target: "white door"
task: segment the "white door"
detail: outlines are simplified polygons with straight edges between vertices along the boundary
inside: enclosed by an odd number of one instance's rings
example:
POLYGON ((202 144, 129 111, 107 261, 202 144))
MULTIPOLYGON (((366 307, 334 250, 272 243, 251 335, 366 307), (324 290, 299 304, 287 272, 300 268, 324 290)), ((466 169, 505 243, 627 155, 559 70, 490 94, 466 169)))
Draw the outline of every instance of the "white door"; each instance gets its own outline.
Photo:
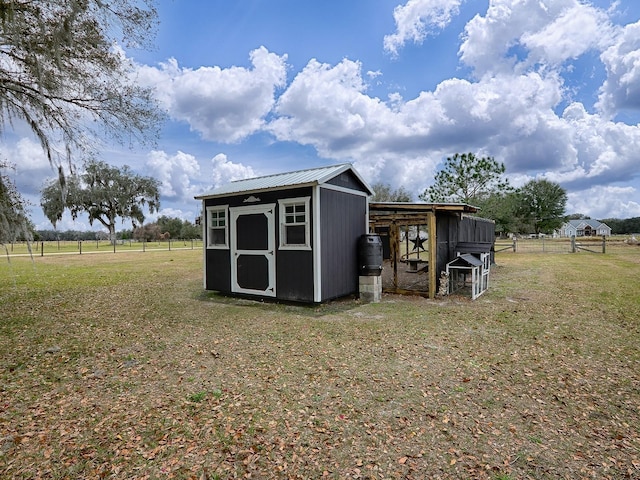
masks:
POLYGON ((275 297, 276 293, 275 278, 275 204, 230 207, 231 275, 231 288, 233 292, 275 297))

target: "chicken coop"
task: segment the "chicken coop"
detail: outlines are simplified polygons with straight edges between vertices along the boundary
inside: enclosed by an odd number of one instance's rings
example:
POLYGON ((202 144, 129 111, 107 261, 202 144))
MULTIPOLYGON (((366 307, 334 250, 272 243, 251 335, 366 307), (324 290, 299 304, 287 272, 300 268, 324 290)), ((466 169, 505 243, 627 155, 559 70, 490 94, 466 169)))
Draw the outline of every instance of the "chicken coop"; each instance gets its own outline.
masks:
MULTIPOLYGON (((451 262, 465 262, 456 258, 462 255, 471 255, 467 259, 469 266, 478 262, 490 264, 494 259, 495 222, 476 216, 478 209, 470 205, 459 203, 442 203, 436 204, 393 202, 369 202, 369 219, 370 231, 378 234, 382 237, 384 262, 383 275, 383 291, 393 293, 416 294, 434 298, 438 292, 449 292, 451 287, 449 283, 441 285, 441 281, 448 282, 447 265, 451 262)), ((489 269, 483 270, 487 283, 489 269)), ((453 270, 458 263, 454 263, 453 270)))

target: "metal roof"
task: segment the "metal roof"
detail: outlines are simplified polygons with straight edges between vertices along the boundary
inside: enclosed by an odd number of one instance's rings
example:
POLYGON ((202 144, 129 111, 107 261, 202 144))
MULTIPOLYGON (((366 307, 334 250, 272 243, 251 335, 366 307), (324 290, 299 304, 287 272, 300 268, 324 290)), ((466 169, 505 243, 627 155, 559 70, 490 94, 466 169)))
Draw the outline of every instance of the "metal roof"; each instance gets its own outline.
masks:
POLYGON ((362 183, 367 190, 369 194, 373 194, 371 187, 362 178, 353 167, 352 165, 347 163, 283 173, 235 181, 229 183, 204 194, 194 197, 198 200, 240 193, 259 192, 267 190, 274 190, 295 187, 316 185, 325 183, 343 172, 350 170, 362 183))
POLYGON ((468 213, 476 213, 480 209, 474 206, 462 203, 424 203, 402 202, 370 202, 369 207, 371 213, 387 214, 392 213, 418 214, 423 214, 428 212, 443 211, 448 211, 468 213))
POLYGON ((465 263, 472 266, 477 267, 482 266, 483 262, 472 254, 461 254, 453 260, 446 265, 453 266, 464 266, 465 263))

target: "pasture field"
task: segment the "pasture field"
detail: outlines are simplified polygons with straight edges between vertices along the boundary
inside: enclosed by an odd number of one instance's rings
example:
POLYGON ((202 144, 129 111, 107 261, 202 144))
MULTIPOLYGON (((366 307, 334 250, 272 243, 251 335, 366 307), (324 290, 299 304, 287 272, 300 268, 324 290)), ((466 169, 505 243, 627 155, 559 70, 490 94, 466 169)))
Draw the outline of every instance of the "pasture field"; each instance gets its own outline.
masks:
POLYGON ((497 254, 488 292, 475 301, 457 295, 434 300, 387 295, 378 304, 363 304, 353 297, 313 306, 255 302, 202 291, 202 249, 132 253, 3 258, 0 264, 0 478, 219 479, 245 478, 338 479, 640 479, 640 247, 621 244, 603 254, 497 254))

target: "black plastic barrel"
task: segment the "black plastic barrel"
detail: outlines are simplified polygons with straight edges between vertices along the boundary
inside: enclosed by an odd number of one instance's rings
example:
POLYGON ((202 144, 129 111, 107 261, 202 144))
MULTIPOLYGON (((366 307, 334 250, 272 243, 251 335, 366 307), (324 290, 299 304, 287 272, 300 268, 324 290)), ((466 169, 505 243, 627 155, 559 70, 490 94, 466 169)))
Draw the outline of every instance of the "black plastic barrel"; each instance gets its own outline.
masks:
POLYGON ((363 234, 358 241, 358 270, 360 276, 378 276, 382 274, 383 252, 383 248, 380 236, 376 234, 363 234))

